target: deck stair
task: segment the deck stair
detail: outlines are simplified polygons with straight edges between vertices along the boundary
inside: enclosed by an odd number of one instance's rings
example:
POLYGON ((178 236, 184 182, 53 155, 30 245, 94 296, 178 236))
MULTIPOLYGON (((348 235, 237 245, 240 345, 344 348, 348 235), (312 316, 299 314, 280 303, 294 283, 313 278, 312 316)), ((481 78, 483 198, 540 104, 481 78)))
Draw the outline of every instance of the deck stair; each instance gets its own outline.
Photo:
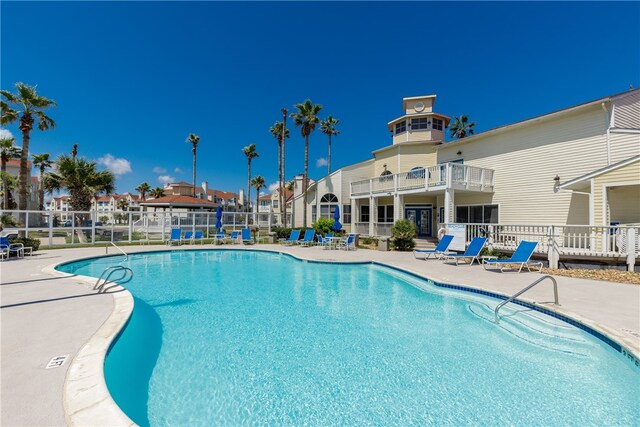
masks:
POLYGON ((435 249, 438 243, 438 242, 437 238, 417 238, 413 240, 416 242, 415 249, 435 249))

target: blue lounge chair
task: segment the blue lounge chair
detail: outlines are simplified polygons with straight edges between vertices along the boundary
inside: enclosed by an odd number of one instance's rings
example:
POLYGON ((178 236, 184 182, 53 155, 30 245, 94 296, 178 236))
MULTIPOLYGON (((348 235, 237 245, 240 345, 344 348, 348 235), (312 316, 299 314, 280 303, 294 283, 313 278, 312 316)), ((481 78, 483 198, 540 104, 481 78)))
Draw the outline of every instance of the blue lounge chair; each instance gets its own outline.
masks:
POLYGON ((537 245, 537 242, 521 241, 519 245, 510 258, 506 259, 484 260, 484 267, 486 270, 489 265, 494 265, 494 268, 499 268, 502 273, 506 265, 513 264, 521 264, 518 270, 519 274, 525 265, 529 271, 531 271, 530 267, 533 265, 538 265, 541 271, 543 266, 542 262, 538 261, 531 263, 529 261, 537 245))
POLYGON ((302 240, 298 242, 301 246, 308 246, 314 243, 315 235, 315 230, 313 229, 307 229, 302 240))
POLYGON ((320 245, 326 248, 331 246, 331 244, 333 240, 333 234, 331 233, 326 233, 324 237, 319 234, 318 235, 318 241, 320 245))
POLYGON ((348 238, 343 239, 338 243, 337 247, 340 249, 351 250, 351 249, 355 250, 356 248, 355 243, 355 239, 356 235, 354 234, 350 234, 346 237, 348 238))
POLYGON ((238 238, 239 240, 240 232, 238 231, 232 231, 230 236, 229 237, 230 242, 233 244, 239 243, 238 238))
POLYGON ((433 255, 437 258, 441 258, 446 251, 453 240, 453 236, 445 234, 440 241, 435 249, 418 249, 413 251, 414 257, 417 259, 421 259, 425 260, 430 258, 431 255, 433 255), (417 256, 420 254, 424 255, 421 257, 417 256))
POLYGON ((280 243, 288 245, 291 245, 296 244, 299 239, 300 235, 300 230, 292 230, 289 238, 280 240, 280 243))
POLYGON ((223 242, 227 240, 227 237, 225 233, 223 232, 219 232, 214 235, 212 243, 215 244, 216 244, 219 242, 223 242))
POLYGON ((487 238, 483 237, 475 237, 471 242, 468 247, 466 251, 462 254, 444 254, 443 257, 445 263, 451 260, 455 260, 456 265, 458 265, 459 260, 470 260, 469 265, 473 264, 474 260, 479 262, 479 255, 487 240, 487 238))
POLYGON ((182 242, 192 243, 193 237, 193 232, 191 231, 187 231, 182 238, 182 242))
POLYGON ((197 241, 199 241, 202 245, 204 241, 204 238, 203 231, 199 230, 194 232, 196 233, 194 234, 192 239, 194 243, 197 241))
POLYGON ((245 244, 252 244, 255 242, 254 241, 251 235, 251 230, 248 228, 243 228, 241 231, 241 235, 242 243, 245 244))
POLYGON ((167 240, 167 245, 170 246, 174 244, 172 243, 177 243, 179 246, 181 243, 182 228, 172 228, 170 234, 168 242, 167 240))

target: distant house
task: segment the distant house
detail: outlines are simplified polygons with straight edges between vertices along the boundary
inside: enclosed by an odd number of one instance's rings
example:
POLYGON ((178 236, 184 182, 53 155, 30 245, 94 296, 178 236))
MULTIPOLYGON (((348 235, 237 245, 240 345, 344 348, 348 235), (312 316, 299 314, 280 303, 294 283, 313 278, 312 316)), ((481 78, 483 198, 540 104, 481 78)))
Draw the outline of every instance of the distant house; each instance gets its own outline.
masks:
MULTIPOLYGON (((40 182, 38 177, 34 176, 30 176, 28 183, 29 187, 28 189, 27 206, 27 210, 39 210, 39 198, 40 182)), ((18 200, 18 189, 17 180, 19 179, 20 169, 20 159, 11 159, 7 162, 6 169, 8 175, 16 178, 16 187, 11 191, 11 195, 17 206, 18 200)), ((32 162, 27 160, 27 167, 30 172, 32 169, 32 162)))

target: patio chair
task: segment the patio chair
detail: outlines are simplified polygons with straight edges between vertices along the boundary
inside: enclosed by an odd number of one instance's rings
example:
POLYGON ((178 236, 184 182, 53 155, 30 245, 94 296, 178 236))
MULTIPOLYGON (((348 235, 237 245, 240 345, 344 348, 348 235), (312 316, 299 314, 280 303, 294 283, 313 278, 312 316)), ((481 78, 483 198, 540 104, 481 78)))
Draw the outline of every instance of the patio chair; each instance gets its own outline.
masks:
POLYGON ((183 242, 192 243, 193 237, 193 232, 191 231, 187 231, 181 239, 181 243, 183 242))
POLYGON ((233 244, 235 244, 239 243, 238 238, 239 240, 240 232, 238 231, 232 231, 229 237, 228 236, 229 241, 233 244))
POLYGON ((346 238, 339 241, 337 247, 339 249, 351 250, 351 249, 355 250, 356 248, 355 243, 355 239, 356 235, 354 234, 349 234, 346 238))
POLYGON ((289 238, 287 239, 281 239, 280 238, 279 243, 287 245, 291 245, 296 244, 299 239, 300 235, 300 230, 292 230, 289 238))
POLYGON ((255 242, 254 241, 251 235, 251 230, 248 228, 243 228, 241 231, 241 239, 243 244, 252 244, 255 242))
POLYGON ((470 260, 469 265, 472 265, 474 261, 479 261, 478 259, 479 255, 487 240, 487 237, 475 237, 471 242, 468 247, 466 251, 462 254, 443 254, 442 258, 443 258, 445 263, 454 259, 457 266, 460 260, 470 260))
POLYGON ((204 238, 203 231, 199 230, 194 232, 196 233, 194 234, 192 240, 194 244, 197 241, 199 241, 201 245, 202 244, 204 243, 204 238))
POLYGON ((323 247, 324 248, 331 247, 331 244, 333 240, 333 234, 331 233, 326 233, 324 237, 322 235, 318 234, 318 239, 319 245, 323 247))
POLYGON ((513 264, 520 264, 518 271, 519 274, 525 265, 530 273, 530 267, 534 265, 538 265, 541 272, 543 265, 541 261, 531 262, 529 261, 538 243, 537 242, 521 241, 515 251, 510 258, 506 259, 484 260, 483 268, 487 269, 489 265, 493 265, 493 268, 499 268, 502 273, 506 265, 513 264))
POLYGON ((20 243, 10 243, 8 237, 0 237, 0 251, 2 251, 1 259, 8 258, 13 254, 15 254, 17 258, 23 258, 25 254, 25 249, 28 249, 29 253, 33 252, 31 247, 25 248, 24 244, 20 243))
POLYGON ((452 241, 454 236, 445 234, 442 238, 438 244, 435 249, 417 249, 413 251, 414 257, 417 259, 421 259, 425 260, 429 259, 432 254, 438 259, 442 258, 452 241), (420 254, 424 255, 421 257, 417 256, 420 254))
POLYGON ((315 237, 315 230, 313 229, 307 229, 302 240, 298 242, 301 246, 309 246, 314 243, 315 237))
POLYGON ((218 242, 225 242, 228 238, 224 232, 223 231, 215 234, 212 241, 212 244, 218 244, 218 242))
POLYGON ((171 230, 169 238, 166 245, 170 246, 176 243, 179 245, 182 243, 181 239, 182 233, 182 229, 180 228, 173 228, 171 230))

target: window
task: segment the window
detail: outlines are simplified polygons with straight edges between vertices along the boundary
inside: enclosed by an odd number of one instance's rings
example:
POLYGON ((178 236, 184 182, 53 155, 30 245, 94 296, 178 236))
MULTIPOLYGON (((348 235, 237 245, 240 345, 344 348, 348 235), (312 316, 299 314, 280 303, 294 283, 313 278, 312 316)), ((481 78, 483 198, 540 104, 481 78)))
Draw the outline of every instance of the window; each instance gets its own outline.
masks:
POLYGON ((444 126, 443 125, 443 120, 441 119, 433 118, 432 123, 432 129, 442 131, 444 126))
POLYGON ((394 205, 382 205, 378 207, 378 215, 377 222, 380 223, 392 223, 394 219, 393 216, 394 205))
POLYGON ((409 179, 413 179, 424 178, 425 176, 425 168, 421 167, 417 167, 413 168, 407 173, 406 178, 409 179))
POLYGON ((273 208, 276 209, 277 209, 279 205, 279 201, 276 199, 274 200, 273 201, 273 208))
POLYGON ((369 222, 370 218, 370 207, 367 205, 360 207, 360 222, 369 222))
POLYGON ((426 118, 413 118, 415 119, 411 119, 411 129, 414 130, 426 130, 428 127, 428 119, 426 118))
POLYGON ((323 195, 320 201, 320 217, 325 218, 333 218, 335 211, 337 205, 338 207, 338 199, 335 195, 331 193, 326 193, 328 194, 323 195))
POLYGON ((474 205, 472 206, 456 206, 456 212, 455 221, 458 223, 477 223, 494 224, 498 223, 499 218, 499 209, 498 205, 474 205))
POLYGON ((313 205, 311 206, 312 210, 312 220, 311 218, 312 223, 316 222, 317 214, 317 206, 313 205))
POLYGON ((342 215, 342 222, 346 224, 352 223, 351 222, 351 205, 349 204, 345 204, 344 206, 343 204, 342 215))
POLYGON ((395 124, 395 134, 397 135, 406 132, 406 121, 402 121, 395 124))
POLYGON ((336 203, 338 202, 338 198, 333 194, 332 193, 328 193, 324 195, 323 195, 320 202, 323 203, 336 203))

